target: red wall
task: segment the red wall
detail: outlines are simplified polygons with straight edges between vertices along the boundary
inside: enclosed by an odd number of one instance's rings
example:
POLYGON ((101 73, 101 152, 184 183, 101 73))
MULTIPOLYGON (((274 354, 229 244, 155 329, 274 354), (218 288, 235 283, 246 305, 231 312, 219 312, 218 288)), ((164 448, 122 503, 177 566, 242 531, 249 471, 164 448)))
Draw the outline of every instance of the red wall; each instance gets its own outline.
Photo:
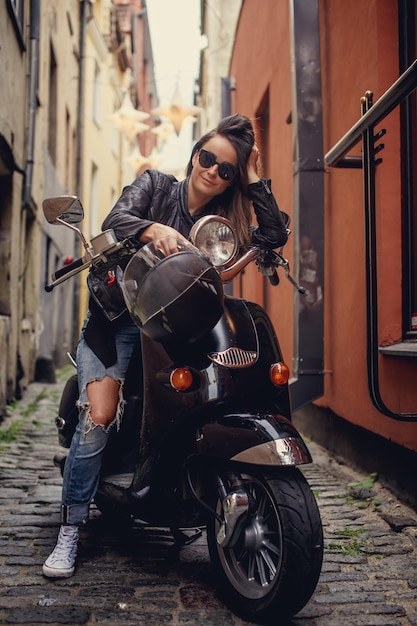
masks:
MULTIPOLYGON (((325 178, 325 282, 324 291, 325 313, 325 394, 317 403, 347 420, 413 450, 417 450, 417 424, 400 422, 386 417, 376 410, 370 400, 367 383, 366 352, 365 226, 362 170, 328 168, 325 178)), ((328 151, 361 116, 360 98, 368 89, 374 93, 374 103, 399 76, 397 0, 349 0, 319 0, 320 17, 324 151, 328 151)), ((244 0, 229 74, 236 79, 233 109, 254 119, 268 93, 270 110, 270 131, 267 175, 272 178, 274 191, 281 209, 292 215, 293 164, 292 147, 292 126, 286 122, 291 106, 290 27, 289 2, 282 0, 244 0)), ((379 343, 385 345, 401 340, 401 200, 398 111, 394 111, 382 124, 388 131, 384 138, 383 163, 377 168, 377 218, 379 343)), ((380 388, 384 402, 394 412, 417 412, 417 359, 380 356, 380 388)), ((267 287, 266 301, 268 310, 277 329, 288 365, 292 366, 293 348, 293 289, 283 277, 278 288, 267 287)), ((263 303, 265 298, 264 287, 252 269, 248 269, 243 281, 243 296, 263 303)), ((293 245, 291 240, 284 250, 291 263, 293 245)), ((360 155, 360 144, 351 153, 360 155)))
MULTIPOLYGON (((292 129, 287 119, 291 111, 290 54, 290 39, 288 2, 269 0, 246 0, 243 4, 235 43, 230 75, 236 78, 236 88, 234 92, 234 110, 255 120, 265 98, 269 98, 270 124, 269 152, 264 159, 270 165, 265 175, 272 179, 272 188, 281 209, 291 215, 293 199, 292 178, 292 129)), ((268 310, 279 333, 282 348, 288 365, 292 364, 293 334, 293 315, 291 306, 282 306, 283 301, 290 302, 293 296, 293 289, 281 274, 280 286, 261 285, 255 268, 248 267, 244 280, 243 297, 262 303, 268 302, 268 310)), ((293 243, 291 238, 284 250, 286 256, 291 259, 293 243)))

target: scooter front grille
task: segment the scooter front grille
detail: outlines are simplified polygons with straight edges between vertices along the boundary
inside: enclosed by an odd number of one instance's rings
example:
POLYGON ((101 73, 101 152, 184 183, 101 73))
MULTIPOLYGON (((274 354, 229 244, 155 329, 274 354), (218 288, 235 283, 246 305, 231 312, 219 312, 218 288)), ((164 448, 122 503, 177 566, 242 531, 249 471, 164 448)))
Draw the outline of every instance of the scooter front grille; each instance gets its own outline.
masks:
POLYGON ((231 368, 240 368, 249 367, 255 363, 258 357, 257 352, 244 350, 236 347, 231 347, 226 350, 221 352, 209 353, 208 356, 210 360, 219 365, 231 368))

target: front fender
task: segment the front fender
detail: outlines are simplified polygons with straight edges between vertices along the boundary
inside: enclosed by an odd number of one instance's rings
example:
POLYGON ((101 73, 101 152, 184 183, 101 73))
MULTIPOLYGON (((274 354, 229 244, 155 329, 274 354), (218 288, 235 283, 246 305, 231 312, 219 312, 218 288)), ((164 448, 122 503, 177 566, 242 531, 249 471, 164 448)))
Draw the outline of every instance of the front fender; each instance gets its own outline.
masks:
POLYGON ((200 426, 197 441, 198 450, 200 454, 218 457, 244 463, 271 466, 292 466, 305 464, 313 462, 311 456, 302 438, 292 424, 282 415, 267 412, 254 414, 242 413, 231 413, 220 416, 209 422, 200 426))

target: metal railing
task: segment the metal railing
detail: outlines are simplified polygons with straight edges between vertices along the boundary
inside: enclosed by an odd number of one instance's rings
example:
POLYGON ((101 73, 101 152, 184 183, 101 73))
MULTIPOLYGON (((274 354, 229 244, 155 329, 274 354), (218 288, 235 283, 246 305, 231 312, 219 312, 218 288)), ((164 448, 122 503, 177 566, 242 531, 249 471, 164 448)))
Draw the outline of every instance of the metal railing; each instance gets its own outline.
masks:
POLYGON ((376 225, 375 174, 376 167, 383 160, 375 156, 383 149, 384 144, 375 145, 385 133, 385 129, 375 135, 374 128, 379 123, 408 97, 417 87, 417 59, 373 105, 371 92, 367 92, 361 99, 362 107, 362 116, 325 156, 325 162, 331 167, 362 167, 364 179, 364 200, 366 247, 365 261, 366 265, 367 358, 368 389, 372 402, 379 412, 392 419, 404 421, 417 421, 417 413, 398 413, 390 410, 383 401, 381 394, 379 380, 378 312, 377 291, 377 248, 376 225), (358 142, 362 140, 362 157, 347 157, 346 155, 358 142))

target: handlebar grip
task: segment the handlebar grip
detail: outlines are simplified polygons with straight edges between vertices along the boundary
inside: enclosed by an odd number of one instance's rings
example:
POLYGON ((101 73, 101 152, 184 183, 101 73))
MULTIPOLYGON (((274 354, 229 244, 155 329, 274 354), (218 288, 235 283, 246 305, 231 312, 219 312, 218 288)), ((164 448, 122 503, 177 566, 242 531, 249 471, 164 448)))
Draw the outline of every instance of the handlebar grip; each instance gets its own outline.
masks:
POLYGON ((274 272, 272 274, 268 276, 269 281, 272 286, 275 286, 279 284, 279 278, 278 274, 276 270, 274 270, 274 272))
POLYGON ((63 267, 56 271, 54 275, 54 279, 57 280, 73 270, 83 265, 83 260, 84 259, 80 258, 63 267))

